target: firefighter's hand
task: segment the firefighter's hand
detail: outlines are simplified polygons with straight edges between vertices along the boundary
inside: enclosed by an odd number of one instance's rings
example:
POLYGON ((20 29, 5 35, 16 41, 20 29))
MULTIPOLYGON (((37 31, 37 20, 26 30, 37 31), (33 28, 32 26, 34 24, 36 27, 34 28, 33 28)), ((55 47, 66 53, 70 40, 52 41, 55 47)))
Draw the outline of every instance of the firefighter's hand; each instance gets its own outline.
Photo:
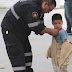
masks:
POLYGON ((57 29, 45 28, 45 29, 40 32, 43 33, 47 33, 53 36, 56 36, 58 34, 58 30, 57 29))
POLYGON ((51 31, 50 35, 55 36, 58 34, 58 30, 56 29, 51 29, 51 31))

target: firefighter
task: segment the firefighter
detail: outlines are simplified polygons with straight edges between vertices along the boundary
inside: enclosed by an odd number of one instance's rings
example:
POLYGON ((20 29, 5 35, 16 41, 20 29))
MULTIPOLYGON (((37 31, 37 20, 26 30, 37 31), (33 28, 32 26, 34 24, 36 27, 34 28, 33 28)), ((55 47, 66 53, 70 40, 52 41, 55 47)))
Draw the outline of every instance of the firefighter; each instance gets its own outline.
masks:
POLYGON ((16 72, 33 72, 33 69, 31 68, 32 62, 32 55, 31 48, 28 37, 30 34, 32 30, 33 32, 34 30, 35 34, 40 34, 47 33, 54 36, 59 32, 55 29, 46 28, 45 24, 44 26, 43 14, 51 11, 55 8, 56 4, 56 1, 54 0, 20 0, 9 9, 3 19, 2 24, 1 22, 2 32, 3 36, 6 47, 7 52, 12 65, 13 71, 16 72))

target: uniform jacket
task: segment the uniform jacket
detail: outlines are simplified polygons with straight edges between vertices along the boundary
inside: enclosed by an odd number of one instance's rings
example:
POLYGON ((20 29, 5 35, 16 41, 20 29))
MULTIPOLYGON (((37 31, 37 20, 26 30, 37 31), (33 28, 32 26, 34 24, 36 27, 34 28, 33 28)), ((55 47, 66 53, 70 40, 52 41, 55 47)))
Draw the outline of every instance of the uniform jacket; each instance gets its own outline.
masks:
POLYGON ((56 41, 54 37, 52 39, 52 43, 47 52, 47 57, 53 58, 52 59, 52 63, 56 65, 58 67, 60 68, 58 69, 62 69, 64 65, 68 60, 72 52, 72 45, 68 42, 66 42, 61 45, 59 45, 56 41))
POLYGON ((10 8, 7 12, 3 19, 2 24, 1 22, 1 27, 9 30, 14 32, 15 34, 15 32, 21 34, 21 36, 26 37, 32 32, 30 31, 34 31, 36 34, 40 34, 41 31, 45 28, 44 24, 43 15, 41 13, 41 2, 42 4, 41 0, 21 0, 19 1, 10 8))
POLYGON ((29 45, 30 47, 29 39, 28 41, 28 37, 30 34, 32 30, 33 32, 34 30, 35 34, 40 34, 42 30, 44 30, 45 27, 43 18, 43 14, 41 14, 41 2, 42 4, 41 0, 21 0, 19 1, 15 4, 9 9, 4 17, 2 22, 1 25, 2 28, 7 30, 10 31, 15 34, 16 37, 20 39, 23 44, 28 44, 26 45, 27 49, 29 45))

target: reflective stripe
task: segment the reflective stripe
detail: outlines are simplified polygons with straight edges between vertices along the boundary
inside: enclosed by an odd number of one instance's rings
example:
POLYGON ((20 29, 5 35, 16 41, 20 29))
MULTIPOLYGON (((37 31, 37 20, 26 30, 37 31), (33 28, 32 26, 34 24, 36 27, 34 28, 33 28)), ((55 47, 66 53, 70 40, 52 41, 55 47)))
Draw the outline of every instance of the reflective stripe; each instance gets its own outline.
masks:
POLYGON ((25 53, 25 56, 32 56, 32 52, 28 52, 30 53, 25 53))
POLYGON ((29 27, 33 27, 38 26, 41 22, 41 24, 44 23, 44 20, 40 21, 39 21, 31 23, 28 24, 29 27))
POLYGON ((20 2, 26 1, 28 0, 20 0, 20 2))
POLYGON ((6 30, 6 34, 10 33, 8 32, 10 31, 6 30))
POLYGON ((40 21, 36 21, 38 22, 29 23, 28 26, 30 27, 34 27, 39 25, 40 21))
POLYGON ((11 10, 13 14, 17 20, 20 18, 16 13, 13 6, 12 5, 11 10))
POLYGON ((26 70, 25 66, 21 67, 13 67, 13 70, 16 71, 26 70))
POLYGON ((28 62, 30 63, 25 63, 26 66, 32 66, 32 62, 28 62))

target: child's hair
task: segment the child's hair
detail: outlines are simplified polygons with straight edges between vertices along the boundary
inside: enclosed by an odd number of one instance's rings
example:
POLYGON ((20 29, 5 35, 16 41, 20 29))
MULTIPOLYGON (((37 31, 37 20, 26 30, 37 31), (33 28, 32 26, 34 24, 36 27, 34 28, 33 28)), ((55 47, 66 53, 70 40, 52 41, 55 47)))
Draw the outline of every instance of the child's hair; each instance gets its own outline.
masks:
POLYGON ((62 20, 62 18, 61 14, 54 14, 52 17, 52 22, 55 20, 62 20))

